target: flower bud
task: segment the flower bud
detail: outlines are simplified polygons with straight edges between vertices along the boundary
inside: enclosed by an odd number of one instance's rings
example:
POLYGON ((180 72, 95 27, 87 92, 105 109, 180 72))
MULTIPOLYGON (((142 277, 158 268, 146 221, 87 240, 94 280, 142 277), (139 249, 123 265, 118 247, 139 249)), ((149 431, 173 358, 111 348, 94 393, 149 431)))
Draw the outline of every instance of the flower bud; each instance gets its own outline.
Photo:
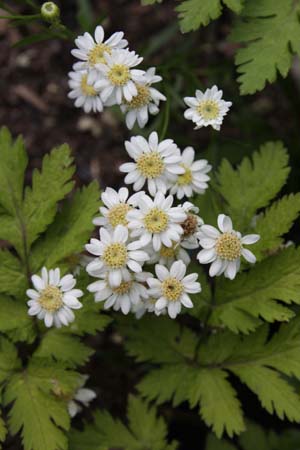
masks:
POLYGON ((58 6, 53 2, 44 2, 41 8, 41 15, 42 17, 45 21, 50 23, 59 22, 60 16, 60 10, 58 6))

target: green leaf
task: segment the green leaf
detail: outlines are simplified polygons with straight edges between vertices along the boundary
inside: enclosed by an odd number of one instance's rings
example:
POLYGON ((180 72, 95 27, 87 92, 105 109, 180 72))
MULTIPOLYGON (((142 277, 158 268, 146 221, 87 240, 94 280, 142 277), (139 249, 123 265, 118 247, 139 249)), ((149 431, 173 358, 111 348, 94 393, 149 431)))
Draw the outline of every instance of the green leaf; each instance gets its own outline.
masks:
POLYGON ((22 267, 19 260, 11 253, 6 250, 0 250, 0 293, 7 293, 13 296, 19 297, 24 296, 28 283, 25 275, 22 271, 22 267))
POLYGON ((162 3, 163 0, 141 0, 142 5, 146 6, 147 5, 151 5, 157 3, 162 3))
POLYGON ((262 238, 256 244, 251 247, 251 251, 253 251, 258 260, 279 250, 284 243, 282 236, 288 232, 298 217, 300 212, 300 193, 296 194, 292 194, 283 197, 279 200, 271 205, 265 212, 258 215, 255 227, 255 232, 259 234, 262 238))
POLYGON ((8 340, 3 337, 0 337, 0 383, 10 378, 14 371, 20 368, 21 364, 18 358, 17 351, 14 345, 8 340))
POLYGON ((224 440, 222 440, 222 441, 215 437, 215 435, 211 434, 207 438, 205 450, 237 450, 237 448, 232 444, 224 440))
POLYGON ((50 154, 45 155, 41 171, 35 170, 32 177, 32 187, 26 187, 23 209, 24 222, 27 232, 27 244, 29 248, 31 245, 53 220, 57 210, 57 203, 65 197, 71 190, 73 186, 71 179, 74 172, 74 166, 72 166, 73 159, 70 154, 70 149, 67 145, 63 145, 53 149, 50 154))
POLYGON ((99 208, 100 204, 99 198, 100 194, 97 182, 93 182, 88 186, 77 192, 70 201, 65 204, 62 210, 57 216, 54 222, 48 229, 44 238, 37 242, 33 249, 31 258, 34 269, 39 270, 44 264, 48 267, 54 267, 60 262, 76 253, 81 253, 84 249, 84 245, 87 241, 94 227, 92 220, 99 208))
MULTIPOLYGON (((216 19, 221 15, 222 11, 222 7, 221 0, 185 0, 176 8, 179 17, 181 30, 183 33, 197 30, 201 26, 205 26, 212 20, 216 19)), ((224 0, 223 3, 229 8, 235 12, 240 13, 243 7, 243 0, 224 0)))
POLYGON ((1 294, 0 299, 0 326, 1 332, 9 336, 12 341, 16 342, 21 341, 25 341, 32 342, 35 336, 34 323, 32 318, 28 314, 28 308, 24 300, 23 304, 1 294))
POLYGON ((238 23, 234 29, 232 35, 232 39, 237 42, 245 43, 246 47, 239 49, 236 56, 236 62, 240 75, 238 79, 241 84, 240 90, 242 94, 251 94, 265 87, 266 81, 271 83, 276 80, 278 71, 283 77, 286 77, 291 66, 294 53, 300 54, 300 45, 299 41, 300 25, 299 18, 300 6, 298 1, 290 0, 259 0, 255 1, 247 0, 245 9, 243 11, 243 20, 238 23))
MULTIPOLYGON (((6 425, 2 417, 0 415, 0 442, 4 442, 7 434, 7 430, 6 425)), ((0 450, 2 447, 0 443, 0 445, 0 450)))
POLYGON ((279 300, 287 304, 294 303, 300 304, 300 249, 296 249, 289 247, 278 254, 268 258, 257 264, 247 273, 242 274, 233 281, 222 280, 218 283, 216 291, 216 305, 212 313, 210 323, 214 325, 224 325, 234 332, 242 332, 247 333, 254 330, 261 322, 260 317, 268 322, 281 321, 287 321, 294 316, 294 312, 277 301, 279 300))
POLYGON ((235 229, 242 231, 248 228, 251 220, 258 209, 267 206, 272 198, 278 193, 285 183, 290 170, 288 166, 288 156, 286 150, 281 142, 270 142, 261 146, 260 150, 254 153, 251 161, 248 157, 244 158, 236 171, 226 159, 222 161, 217 177, 218 183, 217 189, 227 202, 227 212, 232 218, 235 229))
POLYGON ((40 345, 34 355, 35 357, 46 358, 64 363, 66 366, 71 368, 85 364, 94 351, 82 343, 77 337, 67 334, 62 330, 50 330, 43 337, 40 345))

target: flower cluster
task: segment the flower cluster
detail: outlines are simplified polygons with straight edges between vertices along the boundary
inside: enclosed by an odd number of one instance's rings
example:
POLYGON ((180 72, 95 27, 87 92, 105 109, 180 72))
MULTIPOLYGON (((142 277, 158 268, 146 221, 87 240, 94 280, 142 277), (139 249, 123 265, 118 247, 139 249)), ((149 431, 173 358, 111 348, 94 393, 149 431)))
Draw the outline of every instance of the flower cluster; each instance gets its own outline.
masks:
POLYGON ((128 48, 128 43, 123 32, 115 32, 109 38, 105 40, 103 26, 97 26, 93 36, 87 32, 75 39, 76 48, 72 50, 72 55, 79 60, 73 66, 73 71, 69 73, 70 98, 75 100, 75 106, 83 108, 86 113, 92 112, 101 112, 105 106, 119 105, 122 112, 126 114, 126 124, 128 128, 132 129, 136 121, 142 129, 149 120, 149 114, 156 115, 159 111, 159 103, 166 100, 165 96, 152 86, 163 79, 155 73, 155 68, 150 68, 146 71, 136 68, 144 59, 128 48))

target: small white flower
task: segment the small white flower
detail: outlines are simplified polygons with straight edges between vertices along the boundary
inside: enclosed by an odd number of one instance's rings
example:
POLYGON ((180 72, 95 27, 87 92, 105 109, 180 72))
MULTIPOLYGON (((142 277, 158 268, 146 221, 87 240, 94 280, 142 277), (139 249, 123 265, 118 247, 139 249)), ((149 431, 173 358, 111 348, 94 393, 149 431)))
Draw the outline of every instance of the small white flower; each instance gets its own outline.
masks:
POLYGON ((30 299, 27 303, 29 307, 28 314, 34 316, 36 315, 38 319, 43 319, 46 326, 50 327, 53 325, 59 328, 63 325, 67 325, 75 319, 72 309, 80 309, 82 306, 78 299, 84 294, 80 289, 74 289, 76 281, 72 274, 68 274, 60 278, 60 269, 48 270, 43 266, 41 273, 41 277, 37 275, 33 275, 31 279, 35 289, 27 289, 27 295, 30 299))
POLYGON ((152 132, 149 137, 148 141, 141 136, 132 137, 130 141, 125 142, 126 149, 129 155, 135 162, 122 164, 119 171, 127 173, 125 180, 125 184, 133 184, 134 191, 140 191, 146 182, 150 193, 153 196, 159 191, 165 194, 167 190, 167 184, 176 181, 176 175, 184 173, 184 169, 180 166, 181 158, 180 151, 174 141, 170 139, 163 140, 159 144, 157 132, 152 132))
POLYGON ((199 234, 199 240, 200 244, 203 249, 198 253, 197 258, 201 264, 205 264, 212 263, 209 270, 209 276, 218 276, 224 273, 225 278, 234 279, 240 267, 240 259, 242 255, 249 263, 255 263, 256 259, 253 253, 242 246, 253 244, 259 240, 260 236, 256 234, 245 235, 243 238, 241 233, 233 230, 232 222, 229 216, 222 214, 218 215, 218 224, 219 230, 212 226, 208 225, 203 225, 199 234))
POLYGON ((71 418, 75 417, 78 413, 82 411, 82 405, 86 407, 88 407, 92 400, 96 399, 96 393, 92 390, 84 387, 85 384, 88 378, 87 376, 82 376, 82 381, 79 388, 75 394, 73 399, 69 401, 67 407, 68 407, 68 411, 71 418))
POLYGON ((191 262, 191 258, 185 249, 181 245, 182 241, 178 242, 174 242, 171 247, 167 247, 162 245, 159 251, 154 251, 152 243, 143 248, 149 256, 149 261, 148 259, 147 264, 154 264, 158 263, 165 266, 169 268, 173 263, 173 262, 177 260, 182 260, 187 266, 191 262))
POLYGON ((184 112, 184 117, 188 120, 192 120, 196 125, 195 129, 197 129, 211 125, 216 130, 220 130, 221 125, 224 117, 233 103, 222 100, 223 91, 218 89, 215 85, 211 88, 207 89, 204 93, 200 90, 196 90, 196 97, 185 97, 184 102, 190 107, 184 112))
POLYGON ((144 272, 136 273, 131 273, 127 272, 124 277, 120 285, 116 287, 112 287, 109 282, 108 272, 99 275, 100 280, 93 283, 88 286, 88 291, 95 293, 95 302, 105 301, 104 306, 105 309, 112 307, 116 310, 120 309, 126 315, 131 309, 132 305, 137 305, 142 300, 148 298, 147 288, 144 285, 146 281, 151 275, 151 273, 144 272))
POLYGON ((200 293, 201 289, 200 283, 196 281, 199 276, 195 273, 185 276, 186 270, 185 264, 181 261, 176 261, 171 266, 170 271, 162 265, 155 265, 155 272, 158 279, 154 278, 148 279, 149 291, 149 295, 157 298, 157 302, 155 303, 155 307, 158 311, 167 307, 169 316, 174 319, 181 311, 182 304, 183 305, 188 308, 192 308, 193 304, 188 294, 200 293))
POLYGON ((145 315, 145 313, 150 312, 148 313, 153 313, 157 316, 164 315, 167 313, 167 308, 164 308, 159 310, 155 308, 155 305, 157 301, 157 298, 152 297, 148 297, 148 298, 143 300, 136 305, 132 305, 131 312, 135 314, 136 319, 139 319, 145 315))
POLYGON ((104 31, 102 26, 97 26, 94 33, 94 37, 86 31, 83 36, 78 36, 75 40, 76 48, 71 51, 72 55, 80 60, 80 62, 76 63, 74 67, 75 70, 89 69, 93 69, 97 63, 105 63, 104 52, 111 54, 114 49, 124 49, 128 44, 127 40, 123 39, 124 33, 122 32, 117 32, 111 35, 108 39, 104 41, 104 31))
POLYGON ((146 195, 141 195, 138 200, 138 209, 130 210, 127 215, 128 222, 128 227, 131 231, 132 238, 139 237, 139 241, 142 247, 146 246, 151 242, 155 251, 159 251, 162 245, 171 248, 174 242, 179 242, 180 238, 183 233, 183 229, 180 224, 185 220, 187 216, 182 207, 172 207, 173 201, 173 196, 166 197, 159 191, 155 196, 154 200, 146 195))
POLYGON ((208 161, 204 159, 194 161, 195 155, 195 150, 191 147, 186 147, 182 153, 182 161, 180 165, 184 168, 185 172, 179 175, 175 183, 170 189, 170 193, 175 196, 175 193, 180 201, 184 196, 191 197, 195 193, 203 194, 209 185, 207 183, 211 178, 206 174, 211 170, 212 166, 208 164, 208 161))
POLYGON ((148 258, 148 256, 146 252, 139 250, 142 244, 138 241, 128 243, 128 232, 127 228, 119 224, 112 232, 102 227, 99 231, 100 236, 100 240, 92 238, 89 244, 86 245, 86 250, 92 254, 98 257, 88 264, 86 269, 89 274, 93 276, 97 276, 103 272, 108 272, 108 280, 111 287, 119 287, 122 281, 128 277, 128 268, 134 272, 142 272, 142 266, 148 258))
POLYGON ((142 62, 143 58, 138 56, 134 51, 124 50, 115 50, 110 54, 104 52, 105 63, 96 64, 96 68, 99 70, 101 78, 96 81, 95 86, 97 89, 101 89, 101 97, 103 102, 105 102, 111 98, 113 98, 117 104, 121 104, 124 99, 129 102, 138 94, 136 83, 143 83, 144 79, 145 71, 136 69, 132 69, 142 62))
POLYGON ((181 240, 181 246, 187 249, 195 249, 199 247, 198 236, 201 227, 204 223, 201 217, 198 216, 199 210, 197 207, 190 202, 186 202, 181 206, 187 215, 186 219, 181 225, 184 231, 181 240))
POLYGON ((105 206, 100 207, 100 211, 103 217, 98 217, 93 220, 93 223, 98 226, 104 226, 108 228, 114 228, 119 225, 127 226, 128 222, 126 217, 129 210, 134 206, 135 206, 138 198, 144 191, 135 194, 129 197, 129 192, 127 188, 123 187, 116 191, 108 186, 105 191, 102 193, 101 198, 102 201, 105 206))
POLYGON ((126 113, 126 125, 131 131, 136 121, 137 121, 140 128, 144 128, 149 119, 149 113, 153 115, 158 114, 160 101, 165 101, 166 97, 156 89, 150 86, 153 84, 162 81, 161 77, 155 74, 156 69, 153 67, 147 70, 144 77, 144 83, 136 84, 137 91, 137 95, 133 97, 131 101, 125 101, 120 106, 123 113, 126 113))
POLYGON ((84 71, 76 72, 69 72, 69 86, 71 90, 68 95, 69 98, 75 100, 75 107, 79 108, 83 108, 86 113, 95 112, 99 112, 103 111, 103 104, 99 93, 99 89, 95 88, 96 75, 91 75, 88 81, 88 72, 84 71))

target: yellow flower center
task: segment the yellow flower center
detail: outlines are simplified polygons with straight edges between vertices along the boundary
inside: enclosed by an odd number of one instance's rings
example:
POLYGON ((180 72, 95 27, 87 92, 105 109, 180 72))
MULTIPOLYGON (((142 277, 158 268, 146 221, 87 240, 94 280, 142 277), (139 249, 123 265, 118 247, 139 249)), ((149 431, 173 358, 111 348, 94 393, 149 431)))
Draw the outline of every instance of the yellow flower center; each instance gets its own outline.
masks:
POLYGON ((163 281, 161 286, 163 295, 168 301, 178 301, 178 300, 183 292, 184 291, 184 287, 182 283, 178 280, 177 279, 172 277, 168 277, 163 281))
POLYGON ((125 245, 121 243, 112 243, 106 247, 104 252, 102 258, 105 264, 111 269, 118 269, 124 266, 127 260, 127 249, 125 245))
POLYGON ((116 205, 109 210, 108 217, 109 222, 114 229, 117 225, 119 225, 127 226, 128 223, 126 217, 128 212, 131 208, 128 204, 122 203, 117 205, 116 205))
POLYGON ((217 240, 215 245, 215 249, 218 256, 222 259, 226 259, 232 261, 240 257, 242 248, 241 239, 233 233, 228 232, 221 235, 217 240))
POLYGON ((160 256, 166 258, 175 258, 178 253, 179 247, 177 243, 175 243, 171 246, 173 247, 167 247, 163 245, 160 250, 160 256))
POLYGON ((185 173, 178 176, 178 178, 177 182, 179 186, 187 185, 192 183, 192 171, 183 163, 179 165, 185 169, 185 173))
POLYGON ((97 92, 94 87, 88 84, 87 81, 87 74, 86 74, 82 76, 81 83, 81 89, 83 93, 87 96, 96 96, 97 94, 97 92))
POLYGON ((123 295, 129 292, 132 286, 133 282, 134 281, 125 281, 121 283, 120 286, 117 287, 112 289, 114 293, 118 294, 119 295, 123 295))
POLYGON ((193 214, 188 214, 187 218, 181 225, 184 231, 183 236, 185 238, 194 234, 198 229, 198 223, 197 216, 193 214))
POLYGON ((144 107, 142 106, 148 105, 151 99, 149 87, 148 87, 144 85, 136 84, 137 92, 138 92, 136 96, 134 96, 130 102, 125 101, 125 103, 128 107, 130 109, 138 109, 144 107))
POLYGON ((167 228, 168 222, 168 216, 162 209, 155 207, 154 207, 145 215, 144 219, 144 223, 145 227, 149 232, 154 233, 159 233, 163 231, 167 228))
POLYGON ((219 106, 217 102, 213 100, 202 100, 197 107, 197 110, 202 117, 206 120, 210 120, 215 119, 218 117, 220 111, 219 106))
POLYGON ((108 77, 111 82, 113 85, 122 86, 126 84, 130 79, 130 71, 128 67, 122 64, 116 64, 109 70, 108 75, 108 77))
POLYGON ((62 298, 62 293, 58 287, 54 286, 47 286, 41 293, 40 297, 39 298, 39 302, 42 308, 49 312, 54 312, 58 310, 62 307, 63 303, 62 298))
POLYGON ((111 54, 111 49, 108 45, 101 43, 96 45, 95 45, 93 49, 88 53, 88 61, 91 66, 93 66, 96 64, 100 63, 105 64, 106 62, 104 56, 104 52, 111 54))
POLYGON ((146 153, 141 155, 138 159, 137 162, 137 168, 140 173, 146 178, 156 178, 160 176, 163 172, 164 170, 164 163, 159 153, 157 152, 149 152, 151 153, 146 153))

